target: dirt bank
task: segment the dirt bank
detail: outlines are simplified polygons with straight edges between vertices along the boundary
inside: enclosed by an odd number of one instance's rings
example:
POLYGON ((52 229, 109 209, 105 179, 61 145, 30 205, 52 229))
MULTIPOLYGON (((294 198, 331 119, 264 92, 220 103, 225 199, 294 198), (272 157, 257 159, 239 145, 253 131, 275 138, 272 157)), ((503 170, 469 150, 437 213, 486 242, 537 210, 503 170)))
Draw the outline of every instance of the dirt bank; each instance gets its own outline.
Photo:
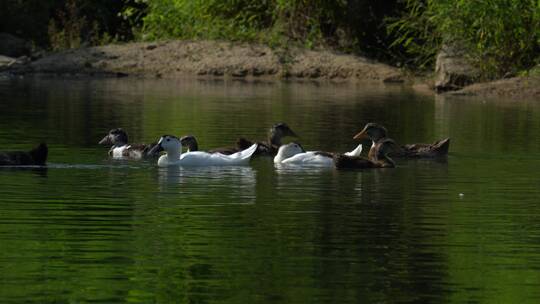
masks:
POLYGON ((400 70, 386 65, 355 56, 339 54, 328 51, 316 51, 297 49, 285 51, 272 49, 263 45, 210 41, 169 41, 153 43, 133 43, 78 49, 52 54, 11 70, 12 73, 20 74, 31 73, 114 75, 173 78, 182 76, 256 78, 268 78, 272 79, 293 78, 328 79, 339 81, 366 81, 403 82, 403 76, 400 70))
POLYGON ((451 96, 474 96, 490 98, 502 98, 519 100, 520 99, 540 99, 540 76, 532 76, 528 77, 516 77, 489 82, 473 84, 457 91, 452 91, 444 93, 444 95, 451 96))
MULTIPOLYGON (((273 49, 264 45, 215 41, 168 41, 148 43, 130 43, 78 49, 50 54, 31 62, 29 58, 17 59, 11 58, 11 62, 0 67, 0 76, 8 74, 50 74, 57 75, 126 76, 172 78, 185 77, 259 79, 273 80, 286 79, 302 79, 345 82, 407 82, 421 94, 434 94, 433 79, 429 77, 413 80, 405 75, 402 70, 358 56, 346 55, 326 50, 317 51, 294 48, 287 50, 273 49)), ((518 77, 491 82, 474 84, 457 91, 444 92, 445 95, 476 96, 491 98, 532 99, 540 99, 540 76, 518 77)))

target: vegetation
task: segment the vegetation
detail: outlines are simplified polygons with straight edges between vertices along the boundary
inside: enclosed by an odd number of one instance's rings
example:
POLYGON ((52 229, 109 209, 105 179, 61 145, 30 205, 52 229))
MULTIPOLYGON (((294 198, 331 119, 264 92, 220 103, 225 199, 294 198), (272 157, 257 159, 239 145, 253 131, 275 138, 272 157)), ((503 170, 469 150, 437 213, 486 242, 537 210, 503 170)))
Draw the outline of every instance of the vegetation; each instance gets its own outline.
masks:
POLYGON ((0 26, 6 31, 31 39, 37 44, 54 49, 73 48, 82 45, 96 45, 116 41, 170 39, 223 39, 237 41, 253 41, 268 44, 275 47, 286 47, 292 43, 310 48, 325 47, 363 55, 390 63, 417 68, 432 67, 437 53, 443 43, 458 46, 463 49, 471 61, 480 68, 486 78, 496 78, 528 69, 539 63, 540 39, 540 3, 536 0, 493 0, 479 1, 457 0, 393 0, 387 1, 365 0, 125 0, 118 1, 100 0, 50 0, 46 1, 30 0, 24 1, 6 0, 7 4, 0 12, 0 26))
POLYGON ((413 55, 416 65, 432 65, 436 53, 443 43, 458 46, 464 50, 473 64, 477 66, 485 77, 490 78, 502 77, 507 74, 514 74, 520 70, 527 69, 539 63, 540 43, 540 2, 536 0, 499 0, 479 1, 457 0, 426 0, 422 1, 406 0, 406 7, 402 16, 390 23, 389 30, 397 33, 399 38, 394 41, 393 46, 405 47, 408 52, 413 55))
MULTIPOLYGON (((147 12, 144 18, 142 33, 145 39, 177 38, 188 39, 204 38, 257 41, 274 45, 287 45, 292 42, 309 47, 328 46, 351 52, 363 52, 377 58, 390 57, 384 50, 386 31, 382 19, 396 10, 397 1, 388 1, 384 4, 368 0, 313 0, 309 1, 299 0, 189 0, 147 0, 147 12)), ((132 15, 132 10, 128 10, 128 15, 132 15)))
POLYGON ((7 32, 30 40, 37 46, 58 49, 77 47, 81 45, 93 45, 107 42, 113 39, 121 41, 133 39, 132 28, 135 24, 128 23, 119 16, 120 12, 130 8, 144 9, 144 5, 133 0, 112 1, 107 0, 3 0, 0 12, 0 32, 7 32))

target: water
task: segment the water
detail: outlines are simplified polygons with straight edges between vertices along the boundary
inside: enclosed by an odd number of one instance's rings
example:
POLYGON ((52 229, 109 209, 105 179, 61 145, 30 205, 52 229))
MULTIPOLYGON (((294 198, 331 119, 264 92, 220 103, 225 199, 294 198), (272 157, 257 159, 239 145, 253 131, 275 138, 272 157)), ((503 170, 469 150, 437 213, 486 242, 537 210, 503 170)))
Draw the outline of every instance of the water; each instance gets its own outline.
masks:
POLYGON ((540 112, 539 102, 524 102, 439 98, 417 95, 405 87, 301 84, 108 79, 36 80, 4 80, 0 82, 0 147, 4 150, 28 149, 42 140, 49 143, 49 168, 0 168, 0 302, 200 303, 540 303, 540 112), (448 161, 399 160, 395 169, 352 171, 275 169, 270 159, 258 158, 248 167, 184 169, 158 169, 154 162, 109 161, 106 148, 96 144, 112 127, 126 128, 133 142, 152 142, 164 134, 196 134, 203 149, 233 144, 236 137, 263 138, 270 125, 283 120, 293 128, 306 148, 336 151, 351 151, 356 143, 350 138, 371 120, 385 124, 393 138, 402 143, 429 142, 448 136, 452 138, 448 161))

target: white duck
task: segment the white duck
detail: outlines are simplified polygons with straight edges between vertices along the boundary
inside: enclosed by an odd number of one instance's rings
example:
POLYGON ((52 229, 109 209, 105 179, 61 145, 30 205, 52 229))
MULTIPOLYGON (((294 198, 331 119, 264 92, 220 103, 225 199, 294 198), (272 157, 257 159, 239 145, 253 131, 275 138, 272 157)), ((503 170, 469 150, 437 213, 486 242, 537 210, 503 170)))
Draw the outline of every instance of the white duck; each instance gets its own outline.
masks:
MULTIPOLYGON (((280 147, 277 154, 274 159, 274 163, 277 164, 305 165, 323 167, 334 167, 334 155, 333 153, 318 151, 305 151, 300 144, 293 142, 280 147)), ((362 151, 362 145, 360 144, 352 151, 343 153, 343 155, 351 157, 359 157, 362 151)))
POLYGON ((161 156, 158 160, 158 166, 162 167, 169 166, 216 166, 247 165, 251 157, 257 148, 257 144, 254 144, 247 149, 230 155, 226 155, 219 153, 211 153, 200 151, 194 151, 182 153, 182 145, 180 139, 171 135, 163 135, 160 139, 157 145, 153 147, 149 153, 154 153, 165 150, 166 154, 161 156))

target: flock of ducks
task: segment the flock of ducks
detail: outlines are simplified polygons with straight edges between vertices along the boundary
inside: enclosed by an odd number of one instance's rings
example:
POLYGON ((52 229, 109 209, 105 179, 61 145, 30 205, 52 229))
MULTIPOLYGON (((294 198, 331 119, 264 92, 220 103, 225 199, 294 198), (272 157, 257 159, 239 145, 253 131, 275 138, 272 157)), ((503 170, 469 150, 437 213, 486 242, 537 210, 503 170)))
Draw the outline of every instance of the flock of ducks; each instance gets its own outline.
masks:
POLYGON ((159 157, 157 164, 162 167, 169 166, 216 166, 247 165, 253 156, 271 156, 276 165, 311 166, 359 169, 370 168, 393 168, 395 164, 391 157, 424 158, 433 158, 447 155, 449 146, 449 138, 430 144, 411 144, 400 146, 387 136, 387 129, 377 123, 369 123, 357 134, 352 138, 361 141, 353 151, 343 153, 320 151, 306 151, 297 141, 282 145, 282 139, 286 137, 298 137, 294 131, 285 123, 277 123, 271 127, 266 140, 254 142, 240 137, 236 142, 235 146, 219 148, 206 151, 200 151, 197 139, 192 135, 187 135, 180 138, 172 135, 163 135, 157 143, 148 144, 129 144, 127 133, 121 128, 111 130, 99 143, 111 146, 109 153, 113 158, 147 159, 159 157), (362 143, 366 140, 372 141, 367 157, 361 156, 362 150, 362 143), (164 155, 159 156, 162 151, 166 151, 164 155), (182 151, 185 146, 187 152, 182 151))
MULTIPOLYGON (((147 144, 133 144, 129 143, 127 132, 120 128, 112 129, 98 144, 110 146, 109 155, 114 158, 127 159, 147 159, 158 158, 157 165, 161 167, 172 166, 218 166, 247 165, 253 156, 272 156, 275 165, 334 167, 339 169, 394 168, 395 164, 391 157, 419 158, 433 158, 447 156, 450 141, 449 137, 431 144, 415 144, 399 145, 393 140, 387 137, 387 129, 376 123, 369 123, 352 138, 361 142, 353 151, 343 153, 320 151, 307 151, 297 142, 282 144, 282 139, 286 137, 298 137, 286 123, 277 123, 270 128, 267 140, 253 142, 241 137, 237 140, 235 146, 214 149, 206 151, 199 151, 197 139, 192 135, 187 135, 180 138, 172 135, 163 135, 157 143, 147 144), (367 157, 361 156, 363 142, 367 140, 372 141, 367 157), (186 152, 182 152, 184 146, 188 148, 186 152)), ((42 143, 30 151, 0 152, 0 166, 9 166, 32 165, 45 166, 48 152, 46 144, 42 143)))

